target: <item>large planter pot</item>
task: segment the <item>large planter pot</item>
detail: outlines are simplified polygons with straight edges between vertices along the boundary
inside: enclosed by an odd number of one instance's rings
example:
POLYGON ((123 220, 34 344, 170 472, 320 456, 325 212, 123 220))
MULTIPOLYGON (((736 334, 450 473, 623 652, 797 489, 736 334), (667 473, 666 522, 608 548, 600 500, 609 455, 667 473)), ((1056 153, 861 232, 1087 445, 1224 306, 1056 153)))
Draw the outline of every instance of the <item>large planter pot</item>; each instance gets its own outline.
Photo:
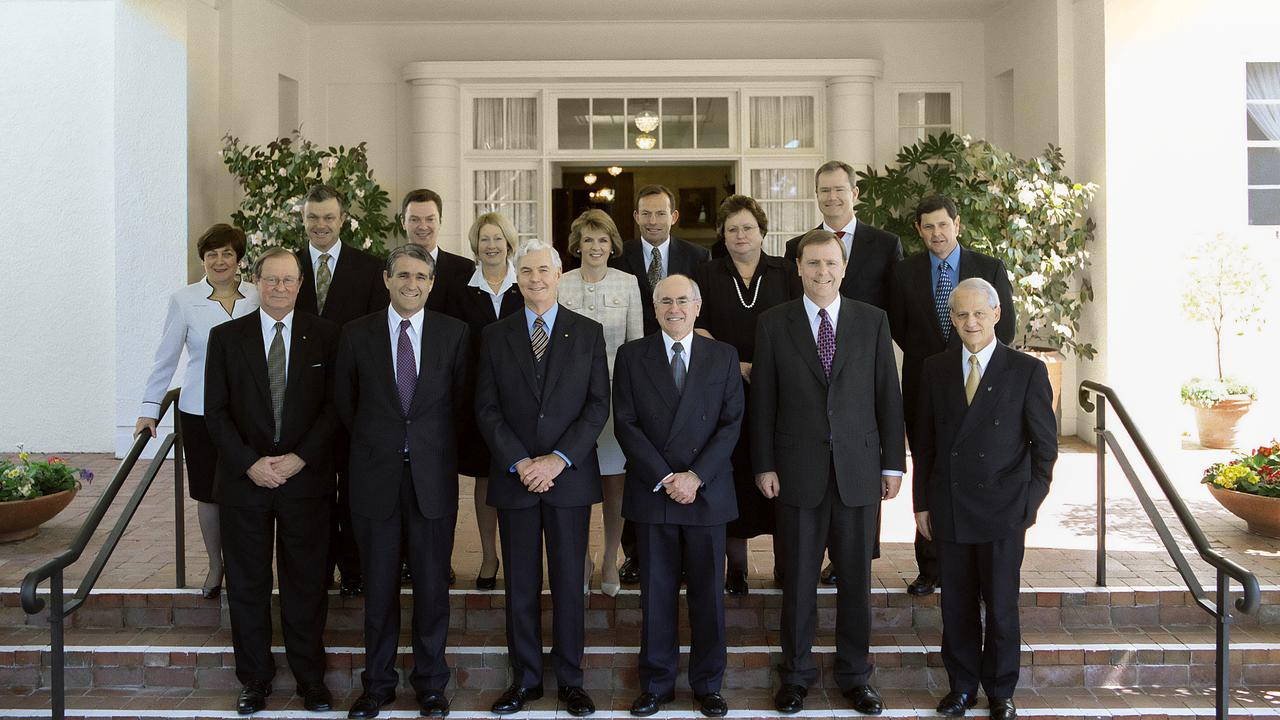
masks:
POLYGON ((1194 407, 1200 445, 1207 448, 1228 449, 1238 447, 1238 429, 1240 421, 1250 408, 1253 400, 1247 395, 1229 397, 1210 407, 1194 407))
POLYGON ((1269 497, 1234 491, 1208 484, 1207 486, 1212 494, 1226 510, 1246 521, 1249 531, 1255 534, 1273 538, 1280 538, 1280 498, 1269 497))
POLYGON ((1052 391, 1052 401, 1054 412, 1058 410, 1061 393, 1064 357, 1060 352, 1052 349, 1029 348, 1026 352, 1042 361, 1046 366, 1052 391))
POLYGON ((0 543, 8 543, 27 539, 33 537, 38 533, 40 525, 54 517, 68 505, 76 494, 78 487, 65 491, 32 499, 0 502, 0 543))

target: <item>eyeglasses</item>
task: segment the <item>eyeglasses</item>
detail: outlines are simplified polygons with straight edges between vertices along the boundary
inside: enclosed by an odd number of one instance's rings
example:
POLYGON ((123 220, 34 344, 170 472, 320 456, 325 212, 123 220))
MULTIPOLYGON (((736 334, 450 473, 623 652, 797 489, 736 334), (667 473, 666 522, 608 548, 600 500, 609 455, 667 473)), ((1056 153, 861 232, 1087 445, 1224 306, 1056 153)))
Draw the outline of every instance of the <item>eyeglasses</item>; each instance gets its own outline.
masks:
POLYGON ((674 305, 680 308, 685 308, 697 300, 686 297, 673 298, 664 298, 657 301, 657 304, 662 306, 665 308, 669 308, 674 305))
POLYGON ((292 288, 300 283, 301 278, 297 276, 286 276, 282 277, 270 276, 259 277, 260 282, 270 287, 281 285, 287 288, 292 288))

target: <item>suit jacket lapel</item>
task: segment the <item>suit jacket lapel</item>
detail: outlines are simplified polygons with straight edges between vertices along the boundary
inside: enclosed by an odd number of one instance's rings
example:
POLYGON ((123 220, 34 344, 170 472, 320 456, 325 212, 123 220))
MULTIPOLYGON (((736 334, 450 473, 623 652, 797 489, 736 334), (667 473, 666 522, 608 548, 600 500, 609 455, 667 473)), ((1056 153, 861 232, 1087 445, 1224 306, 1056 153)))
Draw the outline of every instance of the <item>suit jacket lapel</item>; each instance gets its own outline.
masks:
POLYGON ((629 250, 624 249, 626 262, 630 264, 632 274, 636 276, 643 298, 651 298, 652 290, 648 283, 647 266, 644 250, 644 244, 642 240, 636 239, 629 250))
POLYGON ((260 312, 250 314, 252 321, 245 323, 243 338, 243 350, 252 375, 263 397, 265 397, 269 408, 270 404, 270 391, 268 373, 266 361, 266 346, 261 327, 261 317, 260 312))
POLYGON ((793 344, 805 364, 820 382, 826 385, 828 381, 817 355, 816 343, 810 328, 809 320, 802 301, 794 304, 789 312, 788 329, 792 337, 793 344))
POLYGON ((524 318, 523 313, 516 313, 517 319, 509 324, 507 335, 507 341, 512 350, 512 359, 519 368, 535 398, 539 398, 539 389, 535 378, 534 363, 530 340, 524 318))
MULTIPOLYGON (((567 359, 571 353, 571 347, 576 341, 578 326, 567 313, 565 308, 561 306, 556 317, 555 325, 549 329, 550 346, 547 351, 544 359, 546 375, 544 381, 540 400, 545 403, 552 393, 556 383, 564 371, 567 359)), ((532 353, 530 348, 530 357, 532 353)))
POLYGON ((912 270, 914 285, 918 290, 915 294, 916 301, 919 303, 924 316, 930 319, 928 325, 932 330, 937 341, 942 344, 944 339, 942 333, 939 319, 936 310, 934 293, 935 287, 932 277, 932 262, 929 258, 929 254, 927 251, 918 256, 925 262, 920 263, 912 270))
POLYGON ((309 366, 312 355, 310 351, 312 340, 309 334, 311 326, 306 315, 295 314, 291 335, 287 366, 285 397, 285 411, 292 404, 296 404, 298 394, 308 391, 302 385, 302 380, 307 376, 303 369, 309 366))
MULTIPOLYGON (((995 406, 1007 385, 1007 349, 996 340, 996 346, 988 365, 981 378, 978 389, 972 403, 968 407, 956 436, 958 442, 962 440, 995 406)), ((963 400, 963 378, 960 385, 963 400)), ((955 367, 960 370, 958 362, 955 367)))
POLYGON ((434 341, 434 336, 437 329, 435 323, 431 322, 430 314, 424 311, 423 327, 419 337, 420 348, 419 353, 418 374, 413 398, 411 402, 409 413, 410 417, 418 411, 428 394, 428 387, 438 368, 441 364, 437 355, 440 346, 439 342, 434 341), (430 343, 427 338, 433 338, 430 343))
POLYGON ((397 371, 391 346, 392 342, 398 342, 398 337, 393 340, 387 325, 379 324, 372 327, 372 332, 366 340, 374 357, 374 367, 380 367, 385 368, 381 374, 385 381, 380 384, 387 393, 388 400, 393 408, 400 409, 399 393, 397 371))
MULTIPOLYGON (((645 339, 647 344, 645 356, 646 360, 643 364, 650 383, 650 388, 655 390, 670 412, 675 413, 680 402, 680 398, 671 375, 669 363, 666 356, 665 343, 662 338, 661 334, 654 334, 645 339)), ((688 386, 689 377, 686 377, 686 386, 688 386)))
MULTIPOLYGON (((707 384, 711 371, 708 355, 711 350, 708 340, 692 333, 689 340, 691 347, 698 349, 699 363, 691 363, 691 353, 685 381, 684 391, 680 395, 674 418, 670 427, 669 437, 674 437, 680 430, 690 414, 695 411, 700 402, 700 398, 695 398, 707 384)), ((670 387, 675 390, 674 379, 669 379, 670 387)), ((665 342, 660 349, 665 359, 665 342)))
MULTIPOLYGON (((852 358, 858 356, 863 345, 860 338, 855 337, 856 328, 854 324, 853 310, 846 297, 842 302, 842 308, 837 318, 836 333, 836 348, 832 363, 831 379, 833 383, 841 370, 850 362, 852 358)), ((817 352, 815 343, 815 357, 817 352)))

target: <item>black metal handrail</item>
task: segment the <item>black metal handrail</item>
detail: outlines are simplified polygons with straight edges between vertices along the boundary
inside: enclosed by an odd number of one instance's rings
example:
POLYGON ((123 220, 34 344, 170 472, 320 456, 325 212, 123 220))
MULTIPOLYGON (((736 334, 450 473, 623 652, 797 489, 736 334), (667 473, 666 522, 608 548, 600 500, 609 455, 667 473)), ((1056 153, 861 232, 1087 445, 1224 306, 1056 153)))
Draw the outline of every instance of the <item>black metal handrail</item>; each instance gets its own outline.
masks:
MULTIPOLYGON (((136 488, 73 596, 68 600, 63 594, 63 571, 79 560, 151 438, 147 433, 140 434, 85 520, 69 548, 28 573, 22 583, 20 593, 21 605, 27 614, 37 614, 45 608, 45 600, 37 594, 40 583, 49 579, 49 621, 51 636, 51 688, 53 717, 60 720, 65 717, 64 656, 65 643, 64 620, 87 600, 118 543, 163 465, 170 450, 174 450, 175 496, 175 541, 177 588, 185 587, 185 544, 184 540, 182 435, 179 417, 175 412, 175 431, 166 435, 136 488)), ((174 388, 164 396, 157 422, 177 403, 181 389, 174 388)))
POLYGON ((1097 585, 1106 587, 1106 451, 1110 448, 1175 566, 1198 605, 1216 619, 1216 718, 1228 718, 1229 686, 1229 656, 1230 626, 1233 621, 1230 604, 1232 578, 1242 585, 1242 597, 1236 599, 1235 606, 1241 613, 1252 614, 1259 607, 1261 593, 1256 575, 1212 548, 1196 520, 1138 429, 1114 390, 1106 385, 1086 380, 1080 384, 1078 396, 1081 407, 1086 411, 1095 413, 1097 500, 1097 585), (1144 486, 1116 437, 1106 426, 1106 406, 1110 402, 1126 433, 1154 478, 1202 560, 1216 569, 1216 601, 1209 597, 1144 486))

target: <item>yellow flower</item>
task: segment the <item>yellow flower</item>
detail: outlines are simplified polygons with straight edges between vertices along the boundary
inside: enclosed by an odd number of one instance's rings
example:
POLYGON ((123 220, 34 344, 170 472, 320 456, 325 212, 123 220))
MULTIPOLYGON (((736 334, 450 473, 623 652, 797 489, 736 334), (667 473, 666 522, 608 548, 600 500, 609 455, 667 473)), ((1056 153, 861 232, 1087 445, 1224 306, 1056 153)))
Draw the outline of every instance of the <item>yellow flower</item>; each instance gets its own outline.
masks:
POLYGON ((1258 478, 1255 472, 1249 468, 1242 465, 1228 465, 1222 469, 1214 479, 1214 484, 1227 489, 1234 489, 1242 482, 1257 482, 1258 478))
POLYGON ((24 451, 19 453, 19 460, 25 463, 29 460, 29 453, 24 451))
POLYGON ((17 478, 20 474, 20 470, 14 466, 5 472, 5 477, 12 479, 17 478))

